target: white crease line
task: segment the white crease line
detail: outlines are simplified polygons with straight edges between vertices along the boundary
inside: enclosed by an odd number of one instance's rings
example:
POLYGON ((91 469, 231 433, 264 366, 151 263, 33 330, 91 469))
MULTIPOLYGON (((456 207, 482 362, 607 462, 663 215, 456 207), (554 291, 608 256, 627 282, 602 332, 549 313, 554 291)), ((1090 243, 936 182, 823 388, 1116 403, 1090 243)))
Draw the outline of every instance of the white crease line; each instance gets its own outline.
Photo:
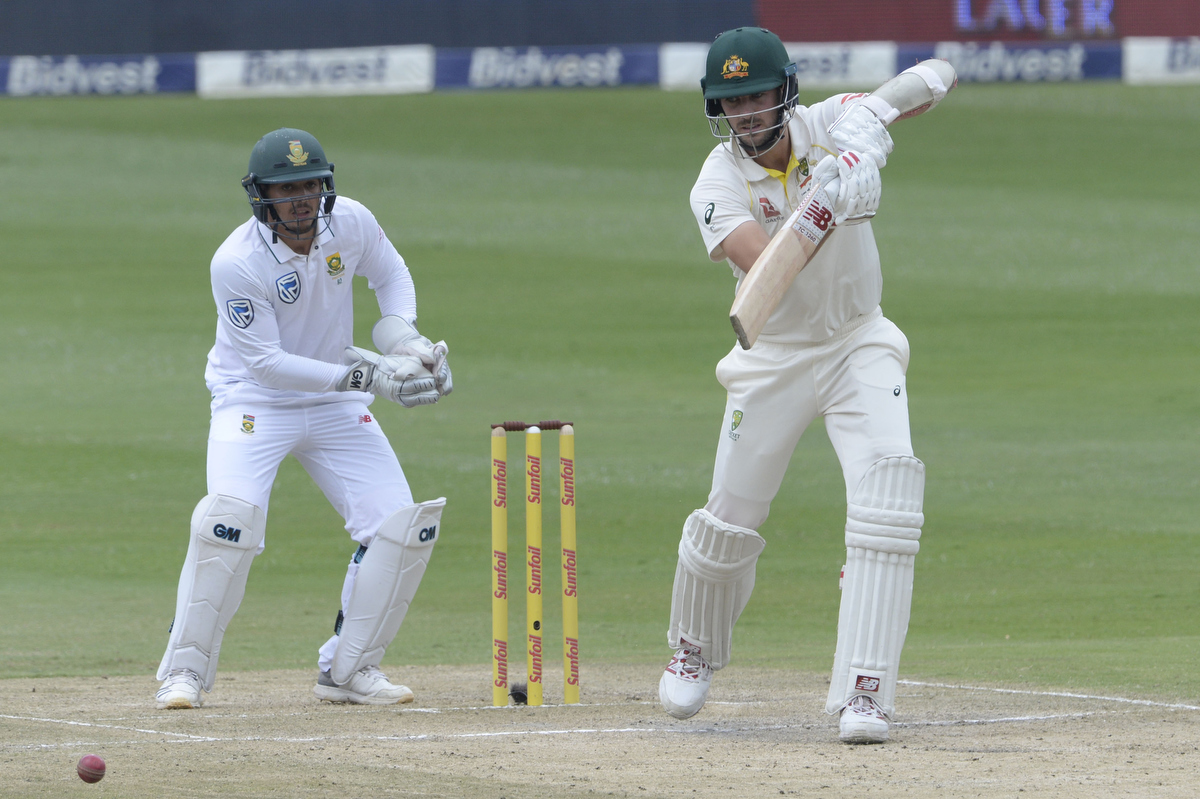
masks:
POLYGON ((57 719, 19 716, 0 714, 0 718, 15 720, 97 728, 104 728, 130 731, 148 734, 174 736, 199 741, 214 741, 219 739, 202 736, 196 736, 183 733, 170 732, 132 727, 57 719))
POLYGON ((520 730, 493 732, 463 733, 433 733, 404 736, 375 736, 357 735, 306 737, 302 738, 253 736, 235 737, 207 737, 189 736, 185 739, 168 740, 159 742, 148 742, 144 740, 92 742, 76 742, 53 744, 0 745, 0 751, 13 750, 76 748, 90 746, 145 745, 149 743, 176 744, 205 743, 238 743, 259 742, 282 743, 327 743, 343 741, 380 741, 395 742, 428 741, 500 737, 639 733, 646 734, 722 734, 756 732, 806 727, 812 725, 772 725, 763 727, 726 729, 714 728, 689 729, 685 728, 590 728, 547 730, 520 730))
POLYGON ((892 722, 893 727, 925 727, 975 725, 982 725, 1002 723, 1015 723, 1052 720, 1070 718, 1082 718, 1096 715, 1090 711, 1081 713, 1011 717, 992 719, 974 719, 935 721, 892 722))
POLYGON ((1168 703, 1119 697, 1080 694, 1065 692, 1052 692, 998 688, 922 682, 905 680, 898 680, 900 684, 923 687, 989 692, 1008 694, 1084 699, 1173 709, 1200 710, 1200 706, 1177 703, 1168 703))

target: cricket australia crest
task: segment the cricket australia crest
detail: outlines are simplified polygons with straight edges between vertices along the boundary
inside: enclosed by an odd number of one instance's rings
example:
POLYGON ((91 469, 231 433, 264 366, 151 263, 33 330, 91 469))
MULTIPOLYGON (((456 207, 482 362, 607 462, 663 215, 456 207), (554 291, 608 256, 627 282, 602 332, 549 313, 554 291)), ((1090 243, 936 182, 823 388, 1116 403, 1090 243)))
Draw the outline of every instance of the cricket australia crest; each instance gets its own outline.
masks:
POLYGON ((748 76, 749 63, 737 55, 731 55, 724 63, 722 70, 722 79, 743 78, 748 76))

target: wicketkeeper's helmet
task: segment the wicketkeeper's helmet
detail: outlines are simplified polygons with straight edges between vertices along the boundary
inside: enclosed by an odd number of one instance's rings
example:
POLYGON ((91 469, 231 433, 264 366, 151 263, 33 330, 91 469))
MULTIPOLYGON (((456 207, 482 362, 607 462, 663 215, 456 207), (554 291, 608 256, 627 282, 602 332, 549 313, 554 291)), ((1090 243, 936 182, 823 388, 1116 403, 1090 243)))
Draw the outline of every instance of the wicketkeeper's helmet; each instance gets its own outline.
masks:
POLYGON ((280 200, 264 199, 262 189, 263 185, 299 182, 314 178, 320 180, 322 204, 320 216, 327 221, 336 199, 333 175, 334 165, 328 161, 321 145, 312 134, 299 129, 281 128, 265 135, 255 145, 250 156, 248 172, 242 181, 255 217, 265 224, 273 225, 279 222, 278 216, 274 214, 272 205, 280 200))

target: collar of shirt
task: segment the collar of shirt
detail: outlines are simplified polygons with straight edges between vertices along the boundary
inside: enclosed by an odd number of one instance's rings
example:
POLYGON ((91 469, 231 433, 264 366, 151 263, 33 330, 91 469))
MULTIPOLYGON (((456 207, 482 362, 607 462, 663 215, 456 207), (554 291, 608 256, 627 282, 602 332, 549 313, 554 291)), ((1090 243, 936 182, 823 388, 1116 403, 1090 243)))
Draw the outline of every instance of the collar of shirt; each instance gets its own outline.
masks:
MULTIPOLYGON (((292 250, 281 237, 278 241, 273 241, 273 232, 270 226, 258 220, 257 229, 261 240, 279 265, 295 257, 305 258, 305 256, 292 250)), ((334 237, 331 225, 325 225, 322 220, 318 223, 322 225, 322 229, 313 247, 313 252, 320 252, 334 237)))
POLYGON ((790 155, 786 173, 765 169, 742 151, 735 141, 729 142, 730 148, 738 148, 733 151, 734 159, 743 175, 749 183, 772 177, 784 180, 799 163, 800 158, 806 157, 812 144, 808 128, 797 108, 788 124, 792 151, 790 155))

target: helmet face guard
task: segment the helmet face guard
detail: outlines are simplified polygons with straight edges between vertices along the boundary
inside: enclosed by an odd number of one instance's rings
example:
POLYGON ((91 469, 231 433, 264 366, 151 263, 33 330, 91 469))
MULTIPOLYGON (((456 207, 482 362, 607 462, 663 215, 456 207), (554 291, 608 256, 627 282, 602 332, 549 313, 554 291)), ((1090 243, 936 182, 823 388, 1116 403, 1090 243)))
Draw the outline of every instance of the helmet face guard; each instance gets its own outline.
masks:
POLYGON ((251 155, 248 173, 242 180, 254 217, 272 229, 275 241, 280 237, 298 241, 314 240, 328 228, 336 197, 333 175, 334 165, 328 162, 320 144, 311 134, 297 129, 283 128, 265 135, 255 146, 251 155), (266 186, 289 183, 301 183, 316 179, 321 189, 318 193, 280 198, 266 198, 266 186), (318 213, 312 220, 283 221, 275 206, 307 201, 313 199, 318 199, 318 213))
POLYGON ((797 67, 776 35, 762 28, 739 28, 720 34, 710 48, 706 62, 706 75, 700 82, 704 93, 705 111, 713 136, 723 141, 737 140, 742 150, 751 157, 758 157, 770 151, 780 141, 798 103, 797 67), (747 136, 737 134, 722 107, 721 100, 766 92, 783 87, 779 94, 777 104, 769 108, 733 117, 776 115, 773 123, 766 128, 771 134, 763 141, 755 145, 747 136))

